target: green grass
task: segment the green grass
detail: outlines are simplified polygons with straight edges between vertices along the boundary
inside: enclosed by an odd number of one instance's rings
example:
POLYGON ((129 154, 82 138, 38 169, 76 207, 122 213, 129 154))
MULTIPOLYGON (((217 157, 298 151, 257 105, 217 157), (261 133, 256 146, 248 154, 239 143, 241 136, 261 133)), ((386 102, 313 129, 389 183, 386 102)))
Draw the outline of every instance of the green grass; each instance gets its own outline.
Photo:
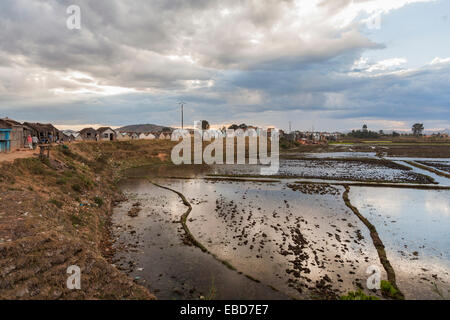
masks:
POLYGON ((371 296, 367 295, 359 289, 358 291, 354 292, 350 292, 346 295, 341 296, 340 299, 341 300, 380 300, 379 298, 375 296, 371 296))
POLYGON ((211 281, 211 285, 209 291, 208 296, 205 297, 205 300, 214 300, 216 296, 217 292, 217 288, 215 287, 215 283, 214 276, 211 281))
POLYGON ((380 286, 380 288, 384 296, 390 297, 393 298, 398 298, 399 291, 388 281, 386 280, 382 280, 380 286))

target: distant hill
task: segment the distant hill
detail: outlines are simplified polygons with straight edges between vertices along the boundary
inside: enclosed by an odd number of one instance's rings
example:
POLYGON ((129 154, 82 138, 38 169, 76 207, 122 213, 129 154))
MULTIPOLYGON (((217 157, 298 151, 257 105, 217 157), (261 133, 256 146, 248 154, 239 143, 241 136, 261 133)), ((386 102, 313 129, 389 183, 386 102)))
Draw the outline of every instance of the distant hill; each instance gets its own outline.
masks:
POLYGON ((174 130, 172 128, 158 125, 150 124, 139 124, 137 125, 130 125, 126 126, 116 129, 116 131, 123 132, 134 132, 138 133, 147 132, 160 132, 164 130, 165 131, 170 131, 174 130))

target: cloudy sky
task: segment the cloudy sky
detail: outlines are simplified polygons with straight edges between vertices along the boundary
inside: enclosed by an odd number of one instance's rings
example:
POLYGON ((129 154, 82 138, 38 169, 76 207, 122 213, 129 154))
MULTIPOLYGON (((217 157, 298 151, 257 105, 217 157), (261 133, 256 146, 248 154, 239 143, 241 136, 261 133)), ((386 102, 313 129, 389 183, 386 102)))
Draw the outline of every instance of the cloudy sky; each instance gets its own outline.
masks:
POLYGON ((450 1, 445 0, 206 0, 95 0, 0 0, 0 115, 23 121, 53 122, 63 128, 77 128, 89 125, 118 125, 151 123, 176 126, 180 124, 178 101, 186 102, 185 123, 204 118, 217 125, 245 122, 251 124, 286 129, 291 121, 293 129, 346 130, 361 127, 364 122, 372 129, 409 129, 414 122, 423 122, 426 128, 439 130, 450 127, 450 1), (67 7, 77 4, 81 10, 81 29, 67 29, 67 7))

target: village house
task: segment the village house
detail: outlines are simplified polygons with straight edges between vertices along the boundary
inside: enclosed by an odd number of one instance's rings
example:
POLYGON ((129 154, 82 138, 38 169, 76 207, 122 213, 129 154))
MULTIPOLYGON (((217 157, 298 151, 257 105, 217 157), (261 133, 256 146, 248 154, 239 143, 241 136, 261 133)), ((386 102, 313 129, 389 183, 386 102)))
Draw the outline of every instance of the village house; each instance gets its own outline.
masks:
POLYGON ((135 132, 127 134, 129 135, 131 140, 137 140, 139 139, 139 135, 136 133, 135 132))
POLYGON ((31 128, 33 132, 33 136, 37 137, 41 143, 52 143, 58 141, 60 138, 60 131, 51 124, 34 123, 24 122, 24 126, 31 128))
POLYGON ((72 141, 82 141, 82 137, 80 133, 79 132, 75 132, 71 134, 71 137, 72 141))
POLYGON ((63 142, 71 142, 72 140, 72 138, 70 134, 67 134, 63 132, 61 132, 60 136, 60 140, 58 141, 63 142))
POLYGON ((124 132, 118 132, 117 135, 117 140, 123 141, 126 140, 130 140, 131 138, 128 133, 124 132))
POLYGON ((158 137, 159 140, 170 140, 171 138, 171 133, 167 133, 161 132, 159 136, 158 137))
POLYGON ((95 129, 91 128, 85 128, 81 130, 80 133, 82 140, 87 141, 97 141, 98 132, 95 129))
MULTIPOLYGON (((4 129, 3 132, 6 133, 6 129, 10 129, 8 136, 8 143, 5 143, 4 147, 1 148, 3 152, 7 151, 16 150, 21 148, 28 147, 27 139, 29 135, 32 136, 33 134, 33 130, 27 126, 23 125, 18 122, 8 118, 0 119, 1 124, 0 128, 4 129), (5 146, 8 145, 8 147, 5 146)), ((7 137, 2 137, 5 138, 5 142, 7 137)))
POLYGON ((7 122, 2 119, 0 119, 0 153, 5 153, 10 151, 11 149, 11 141, 10 137, 12 129, 12 126, 7 122))
POLYGON ((116 132, 112 129, 109 127, 102 127, 98 129, 97 130, 99 136, 99 140, 102 141, 111 141, 116 140, 117 136, 116 132))
POLYGON ((146 140, 152 140, 156 138, 152 133, 140 133, 139 135, 139 139, 146 140))

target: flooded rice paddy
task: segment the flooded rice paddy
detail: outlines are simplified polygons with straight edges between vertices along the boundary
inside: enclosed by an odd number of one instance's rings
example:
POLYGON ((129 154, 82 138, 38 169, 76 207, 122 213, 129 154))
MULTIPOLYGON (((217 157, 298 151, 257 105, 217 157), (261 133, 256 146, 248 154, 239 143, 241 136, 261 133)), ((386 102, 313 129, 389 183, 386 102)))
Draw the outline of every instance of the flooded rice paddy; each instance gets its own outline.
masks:
POLYGON ((444 172, 450 173, 450 161, 420 161, 420 163, 434 168, 440 170, 444 172))
POLYGON ((203 252, 197 248, 186 244, 185 234, 179 221, 186 208, 175 193, 172 193, 151 184, 146 180, 131 180, 120 185, 129 200, 116 207, 113 221, 116 240, 114 247, 117 253, 114 261, 117 267, 130 275, 136 282, 148 287, 159 299, 271 299, 287 299, 287 296, 264 285, 251 280, 235 271, 228 269, 211 255, 203 252), (137 206, 140 210, 135 217, 130 217, 129 212, 137 206))
MULTIPOLYGON (((417 176, 425 176, 420 169, 406 170, 401 166, 361 161, 331 161, 327 159, 293 160, 284 159, 281 163, 280 174, 272 182, 255 179, 251 181, 208 178, 207 174, 238 175, 254 176, 259 173, 259 166, 217 166, 205 170, 182 171, 158 172, 152 180, 169 190, 156 186, 145 179, 131 179, 123 181, 121 188, 128 199, 114 210, 115 264, 162 299, 334 299, 360 288, 368 294, 382 297, 380 291, 373 292, 366 289, 367 267, 378 266, 383 280, 387 277, 368 229, 346 204, 343 199, 344 186, 340 184, 295 184, 291 177, 307 173, 316 179, 330 182, 328 178, 352 180, 378 180, 396 183, 418 183, 417 176), (188 209, 178 194, 171 190, 182 193, 192 208, 185 224, 191 234, 206 251, 193 245, 181 223, 181 217, 188 209), (184 175, 185 179, 167 178, 184 175)), ((398 286, 407 299, 423 298, 438 299, 450 296, 450 242, 450 190, 430 190, 362 187, 352 185, 350 189, 350 201, 375 227, 386 248, 387 256, 396 273, 398 286)), ((152 168, 132 169, 132 176, 155 175, 152 168)))
POLYGON ((450 190, 434 190, 392 189, 388 192, 384 189, 359 187, 351 189, 350 200, 369 221, 374 224, 386 248, 388 258, 395 269, 397 277, 397 283, 407 299, 440 299, 439 290, 448 300, 450 297, 450 190))
MULTIPOLYGON (((280 159, 280 167, 276 177, 290 177, 312 179, 325 179, 354 181, 393 182, 403 182, 428 184, 434 182, 429 176, 407 169, 411 167, 399 163, 388 161, 384 161, 377 159, 325 159, 280 159)), ((259 175, 261 167, 257 165, 216 165, 214 168, 214 174, 219 175, 259 175)))

